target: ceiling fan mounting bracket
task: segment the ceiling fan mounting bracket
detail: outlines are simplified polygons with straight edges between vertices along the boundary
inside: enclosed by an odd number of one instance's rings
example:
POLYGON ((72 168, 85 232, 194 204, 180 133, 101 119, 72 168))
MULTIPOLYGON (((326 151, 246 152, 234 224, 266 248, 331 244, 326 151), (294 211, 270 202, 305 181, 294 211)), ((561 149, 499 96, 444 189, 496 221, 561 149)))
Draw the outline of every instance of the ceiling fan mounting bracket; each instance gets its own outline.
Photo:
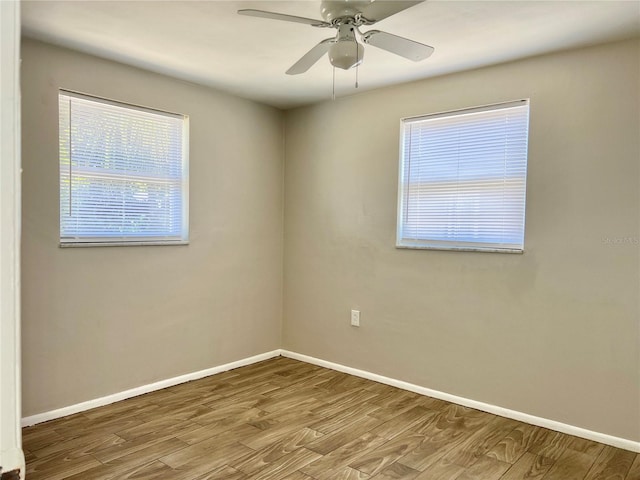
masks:
MULTIPOLYGON (((365 25, 372 25, 376 22, 366 19, 362 14, 359 13, 354 16, 345 16, 334 19, 330 21, 330 27, 338 28, 342 25, 352 25, 358 27, 365 25)), ((328 26, 326 25, 317 25, 320 26, 328 26)))

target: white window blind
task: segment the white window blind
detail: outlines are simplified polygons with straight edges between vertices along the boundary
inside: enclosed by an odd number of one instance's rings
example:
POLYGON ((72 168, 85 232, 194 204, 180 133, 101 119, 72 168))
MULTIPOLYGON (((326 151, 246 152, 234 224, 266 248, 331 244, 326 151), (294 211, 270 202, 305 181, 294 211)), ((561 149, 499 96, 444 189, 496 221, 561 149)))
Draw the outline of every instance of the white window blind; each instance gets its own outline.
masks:
POLYGON ((404 119, 401 125, 401 163, 399 177, 398 228, 397 247, 522 252, 524 245, 525 207, 529 107, 528 99, 514 102, 447 113, 404 119))
POLYGON ((188 120, 185 116, 136 107, 65 91, 59 93, 60 191, 60 244, 182 243, 188 241, 188 120))

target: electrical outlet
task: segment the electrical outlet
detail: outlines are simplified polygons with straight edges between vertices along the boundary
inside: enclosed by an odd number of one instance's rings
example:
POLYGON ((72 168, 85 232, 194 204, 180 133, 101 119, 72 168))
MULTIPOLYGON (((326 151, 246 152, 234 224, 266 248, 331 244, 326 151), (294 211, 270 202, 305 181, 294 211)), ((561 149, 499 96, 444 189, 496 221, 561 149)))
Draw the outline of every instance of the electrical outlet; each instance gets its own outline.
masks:
POLYGON ((361 326, 360 325, 360 311, 358 310, 351 310, 351 325, 357 327, 361 326))

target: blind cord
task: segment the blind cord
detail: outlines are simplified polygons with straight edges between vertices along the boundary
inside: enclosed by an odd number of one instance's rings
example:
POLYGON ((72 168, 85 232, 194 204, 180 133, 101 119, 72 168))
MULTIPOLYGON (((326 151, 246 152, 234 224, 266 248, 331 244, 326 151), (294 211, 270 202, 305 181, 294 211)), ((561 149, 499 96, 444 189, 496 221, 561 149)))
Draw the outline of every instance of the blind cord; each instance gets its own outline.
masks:
POLYGON ((72 170, 72 117, 72 105, 71 98, 69 98, 69 121, 68 125, 69 131, 69 217, 72 217, 72 197, 73 193, 72 170))

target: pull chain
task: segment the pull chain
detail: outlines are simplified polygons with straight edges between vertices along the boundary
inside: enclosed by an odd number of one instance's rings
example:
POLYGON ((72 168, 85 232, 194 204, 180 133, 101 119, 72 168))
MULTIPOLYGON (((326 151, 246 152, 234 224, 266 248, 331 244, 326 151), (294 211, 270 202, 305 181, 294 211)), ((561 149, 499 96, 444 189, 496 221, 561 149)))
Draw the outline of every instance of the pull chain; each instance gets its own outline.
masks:
MULTIPOLYGON (((356 74, 355 87, 357 90, 358 86, 358 75, 359 63, 360 63, 359 61, 356 65, 356 74)), ((359 45, 356 41, 357 49, 357 53, 356 57, 358 60, 359 56, 359 45)))
POLYGON ((332 100, 335 101, 335 65, 333 68, 333 81, 332 96, 332 100))

